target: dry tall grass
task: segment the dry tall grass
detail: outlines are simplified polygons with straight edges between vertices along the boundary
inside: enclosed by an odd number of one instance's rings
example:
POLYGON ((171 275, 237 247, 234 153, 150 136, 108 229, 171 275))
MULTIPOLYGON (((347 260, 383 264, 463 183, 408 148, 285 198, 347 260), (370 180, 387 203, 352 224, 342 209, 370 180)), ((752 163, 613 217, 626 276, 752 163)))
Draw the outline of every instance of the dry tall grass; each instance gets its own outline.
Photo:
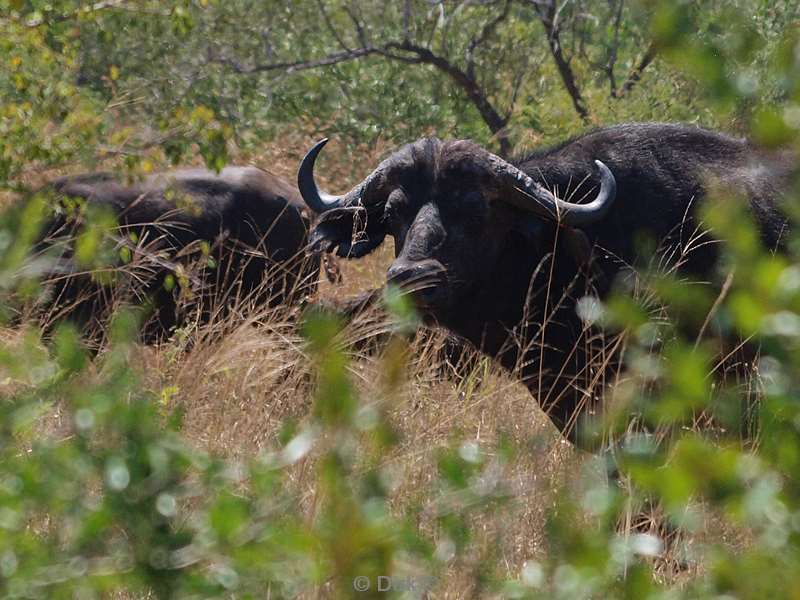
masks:
MULTIPOLYGON (((517 577, 526 560, 547 558, 545 526, 547 512, 557 509, 557 492, 566 486, 580 485, 576 474, 587 471, 603 476, 592 458, 575 450, 556 432, 530 392, 511 376, 482 359, 477 370, 463 378, 441 376, 446 368, 436 362, 443 334, 419 336, 412 344, 406 380, 401 393, 394 396, 389 415, 402 440, 384 460, 394 474, 393 506, 399 514, 409 505, 424 503, 435 491, 437 451, 453 442, 493 442, 508 435, 522 450, 502 475, 512 500, 506 509, 475 518, 476 542, 471 556, 452 564, 437 587, 435 597, 460 598, 475 594, 480 584, 472 577, 481 561, 489 561, 502 576, 517 577)), ((184 433, 191 442, 206 450, 235 459, 254 455, 274 445, 285 420, 308 420, 314 389, 312 368, 301 339, 292 307, 267 310, 236 311, 193 332, 195 341, 188 350, 180 337, 156 347, 138 347, 131 361, 143 373, 143 383, 168 407, 180 406, 185 412, 184 433)), ((380 359, 374 354, 358 351, 349 343, 386 330, 381 315, 374 313, 359 316, 344 332, 342 346, 352 354, 352 375, 364 404, 383 395, 380 359)), ((319 292, 321 298, 341 299, 380 285, 393 252, 388 244, 362 261, 342 264, 343 284, 321 281, 319 292)), ((310 140, 289 138, 280 151, 273 147, 245 160, 291 179, 297 160, 310 140)), ((301 460, 292 471, 291 483, 309 517, 313 518, 316 496, 313 455, 301 460)), ((320 170, 332 192, 348 188, 353 182, 349 169, 353 158, 328 154, 335 158, 320 170), (332 180, 330 173, 348 173, 340 182, 332 180)), ((685 541, 684 547, 703 544, 708 539, 737 544, 742 540, 719 526, 713 515, 706 515, 706 526, 685 541)), ((702 567, 667 555, 659 572, 667 581, 681 581, 702 567)), ((56 406, 47 431, 54 436, 64 431, 56 406)), ((436 537, 433 518, 423 514, 418 525, 436 537)), ((632 517, 623 526, 623 533, 643 530, 632 517)), ((376 164, 380 150, 363 157, 362 164, 376 164)), ((6 331, 4 343, 12 343, 12 334, 6 331)))
MULTIPOLYGON (((506 435, 526 449, 503 475, 513 498, 510 508, 496 516, 480 517, 475 524, 479 540, 468 563, 452 565, 439 589, 447 591, 445 597, 466 598, 476 584, 469 576, 481 560, 499 561, 514 577, 527 559, 545 557, 544 529, 546 513, 554 507, 555 491, 566 479, 567 473, 576 470, 584 459, 561 439, 523 385, 484 362, 478 386, 475 375, 459 380, 442 377, 443 367, 435 362, 442 335, 421 336, 412 343, 411 359, 402 392, 395 396, 389 414, 402 442, 383 461, 394 475, 393 505, 399 513, 409 504, 428 504, 436 493, 437 451, 455 442, 491 443, 506 435)), ((302 422, 308 418, 313 392, 313 373, 294 323, 280 310, 253 316, 223 337, 194 347, 189 353, 176 353, 171 345, 139 350, 147 385, 167 403, 180 405, 185 411, 184 431, 190 440, 207 450, 233 458, 250 456, 273 446, 286 418, 302 422)), ((380 360, 376 355, 355 352, 352 358, 352 376, 364 404, 385 395, 380 360)), ((291 484, 311 519, 317 502, 312 456, 300 462, 293 470, 291 484)), ((384 330, 380 315, 361 315, 343 332, 343 348, 352 348, 351 342, 384 330)), ((420 525, 433 534, 434 515, 423 515, 420 525)), ((377 255, 369 260, 379 265, 385 257, 377 255)))

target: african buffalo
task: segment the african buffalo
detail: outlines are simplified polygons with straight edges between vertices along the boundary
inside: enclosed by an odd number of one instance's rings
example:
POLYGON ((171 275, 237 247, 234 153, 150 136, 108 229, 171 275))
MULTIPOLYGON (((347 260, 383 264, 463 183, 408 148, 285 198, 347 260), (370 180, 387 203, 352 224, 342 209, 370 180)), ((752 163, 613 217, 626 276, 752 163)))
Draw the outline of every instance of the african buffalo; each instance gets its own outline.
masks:
POLYGON ((314 146, 301 164, 297 181, 305 202, 322 216, 311 235, 312 248, 355 259, 368 254, 389 235, 394 239, 396 257, 386 277, 409 292, 426 318, 463 337, 507 368, 516 370, 561 432, 575 440, 575 421, 603 370, 591 361, 594 332, 575 311, 578 300, 587 295, 606 297, 617 274, 633 265, 648 264, 653 255, 642 256, 637 241, 643 234, 680 250, 681 269, 702 276, 710 274, 718 251, 714 244, 691 244, 700 224, 697 207, 713 180, 722 182, 749 200, 749 208, 767 248, 779 248, 787 224, 777 205, 793 169, 788 156, 762 151, 743 140, 683 124, 623 124, 600 129, 510 163, 470 142, 425 138, 400 148, 348 193, 338 198, 319 191, 312 176, 315 161, 326 139, 314 146))
POLYGON ((36 249, 40 255, 50 257, 45 315, 50 323, 65 317, 78 323, 87 334, 102 335, 105 319, 119 302, 150 305, 151 310, 141 333, 145 343, 161 340, 190 317, 203 321, 247 305, 268 306, 298 300, 316 289, 319 260, 304 257, 310 220, 297 189, 266 171, 251 167, 228 167, 217 173, 199 169, 179 170, 152 175, 138 182, 127 183, 121 178, 105 172, 60 178, 45 189, 57 198, 55 213, 36 249), (84 264, 74 238, 86 230, 86 214, 105 209, 119 224, 105 235, 112 265, 110 269, 84 264))

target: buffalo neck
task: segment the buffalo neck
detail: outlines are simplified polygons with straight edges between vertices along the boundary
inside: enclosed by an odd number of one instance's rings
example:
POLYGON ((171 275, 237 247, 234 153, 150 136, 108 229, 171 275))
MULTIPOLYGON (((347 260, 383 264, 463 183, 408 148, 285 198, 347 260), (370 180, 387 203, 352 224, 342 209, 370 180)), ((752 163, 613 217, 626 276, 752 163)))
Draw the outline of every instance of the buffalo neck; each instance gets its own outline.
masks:
POLYGON ((587 266, 579 267, 569 256, 564 244, 555 237, 544 244, 539 240, 512 238, 495 263, 491 278, 478 287, 439 323, 459 336, 466 339, 522 381, 559 429, 566 434, 571 433, 569 416, 581 397, 576 383, 585 369, 585 356, 572 350, 587 331, 575 311, 575 301, 587 294, 602 293, 613 275, 587 266), (542 252, 543 247, 552 248, 553 252, 542 252))

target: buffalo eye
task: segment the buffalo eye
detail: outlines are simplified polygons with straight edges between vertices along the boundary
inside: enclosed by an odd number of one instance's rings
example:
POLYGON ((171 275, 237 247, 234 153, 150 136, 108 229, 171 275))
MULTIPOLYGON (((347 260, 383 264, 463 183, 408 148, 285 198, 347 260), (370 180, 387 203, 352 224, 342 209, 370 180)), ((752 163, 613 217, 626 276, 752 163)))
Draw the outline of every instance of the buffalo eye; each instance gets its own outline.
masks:
POLYGON ((396 188, 388 196, 384 209, 383 220, 386 225, 391 228, 395 228, 401 226, 401 215, 408 204, 408 200, 406 195, 401 188, 396 188))

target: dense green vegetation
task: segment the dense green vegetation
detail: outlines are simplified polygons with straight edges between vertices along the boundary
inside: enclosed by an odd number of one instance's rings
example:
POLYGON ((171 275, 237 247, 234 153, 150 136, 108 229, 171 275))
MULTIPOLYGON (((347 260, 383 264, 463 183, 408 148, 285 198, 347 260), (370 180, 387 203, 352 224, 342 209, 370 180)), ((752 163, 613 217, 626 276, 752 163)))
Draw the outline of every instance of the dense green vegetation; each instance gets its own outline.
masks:
MULTIPOLYGON (((412 596, 447 597, 454 568, 474 597, 795 597, 800 586, 800 244, 793 238, 789 257, 762 252, 747 219, 722 202, 706 218, 726 242, 718 281, 736 271, 724 296, 687 296, 685 285, 653 275, 646 295, 618 297, 599 309, 606 328, 630 332, 628 359, 633 382, 614 396, 623 399, 590 425, 625 439, 613 457, 627 484, 621 487, 597 477, 603 457, 586 459, 588 475, 565 485, 547 512, 546 553, 511 566, 492 545, 480 543, 479 520, 511 511, 519 499, 506 476, 520 457, 538 450, 509 436, 481 442, 454 434, 435 449, 435 475, 398 500, 398 468, 387 459, 403 441, 391 410, 408 392, 409 347, 403 335, 391 341, 378 366, 380 394, 372 398, 358 392, 338 322, 315 314, 300 329, 277 314, 274 327, 304 361, 292 375, 298 401, 314 396, 297 419, 286 419, 267 448, 243 457, 210 451, 181 430, 190 404, 175 403, 167 369, 156 390, 136 359, 134 316, 118 314, 109 347, 93 358, 82 349, 77 331, 65 325, 45 344, 36 329, 11 321, 12 309, 41 292, 28 251, 49 208, 45 197, 6 210, 0 223, 0 291, 6 323, 0 360, 0 597, 18 598, 155 597, 159 598, 266 597, 381 595, 380 581, 412 596), (723 341, 751 337, 762 346, 746 384, 710 377, 723 341), (663 347, 652 352, 655 317, 663 304, 690 323, 713 319, 703 344, 658 320, 663 347), (680 541, 698 535, 710 518, 724 534, 685 551, 680 541), (655 505, 659 527, 636 528, 629 517, 655 505), (655 433, 624 434, 632 413, 655 433), (312 472, 301 488, 296 473, 312 472)), ((326 134, 339 139, 343 180, 364 164, 355 157, 427 134, 470 137, 505 153, 560 139, 593 125, 630 120, 679 120, 746 134, 763 145, 800 149, 800 7, 791 0, 547 2, 452 2, 136 0, 76 1, 0 0, 0 192, 26 193, 51 174, 107 166, 141 173, 171 163, 204 162, 215 169, 274 144, 296 153, 307 140, 326 134)), ((386 298, 400 331, 415 324, 401 298, 386 298)), ((81 235, 90 255, 110 224, 99 220, 81 235)), ((164 364, 182 360, 178 344, 161 350, 164 364)))

